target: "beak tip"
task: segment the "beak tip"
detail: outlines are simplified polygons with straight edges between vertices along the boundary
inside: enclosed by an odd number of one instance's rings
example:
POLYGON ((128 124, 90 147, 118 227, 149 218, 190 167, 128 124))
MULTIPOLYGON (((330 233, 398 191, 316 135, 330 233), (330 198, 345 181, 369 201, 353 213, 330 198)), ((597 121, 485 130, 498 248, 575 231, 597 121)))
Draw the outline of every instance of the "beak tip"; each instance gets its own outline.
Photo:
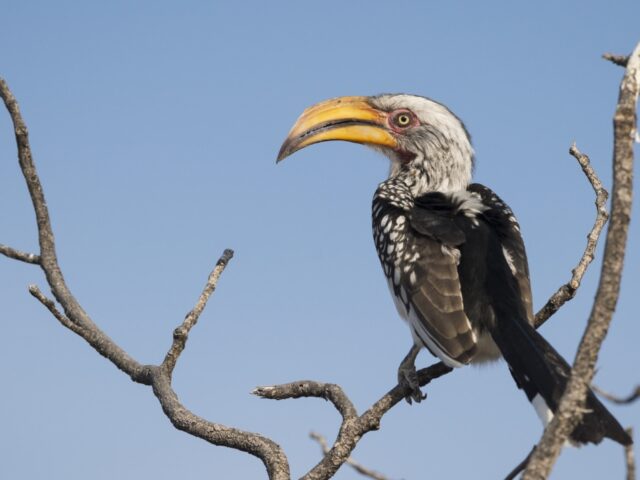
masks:
POLYGON ((282 161, 294 152, 292 150, 290 147, 290 143, 289 145, 287 141, 285 144, 283 144, 278 153, 276 160, 276 164, 280 163, 282 161))

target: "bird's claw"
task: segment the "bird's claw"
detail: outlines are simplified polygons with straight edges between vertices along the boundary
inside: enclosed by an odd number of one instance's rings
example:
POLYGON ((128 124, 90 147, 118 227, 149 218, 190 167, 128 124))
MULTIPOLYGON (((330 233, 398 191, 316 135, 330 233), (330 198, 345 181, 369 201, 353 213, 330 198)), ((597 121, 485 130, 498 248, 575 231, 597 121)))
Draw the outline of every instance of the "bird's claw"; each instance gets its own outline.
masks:
POLYGON ((417 373, 414 364, 408 365, 403 364, 399 367, 398 374, 398 383, 405 388, 409 390, 409 394, 405 395, 405 400, 411 405, 414 400, 417 404, 428 397, 421 392, 417 373))

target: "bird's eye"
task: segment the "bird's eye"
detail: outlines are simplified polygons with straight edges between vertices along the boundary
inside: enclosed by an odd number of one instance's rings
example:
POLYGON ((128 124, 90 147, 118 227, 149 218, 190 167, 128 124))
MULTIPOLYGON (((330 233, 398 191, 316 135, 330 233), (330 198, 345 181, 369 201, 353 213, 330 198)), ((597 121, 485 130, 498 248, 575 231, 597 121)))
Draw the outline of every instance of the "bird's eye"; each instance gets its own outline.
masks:
POLYGON ((409 126, 413 123, 413 118, 411 112, 404 111, 396 114, 393 118, 393 122, 396 126, 401 128, 405 128, 409 126))

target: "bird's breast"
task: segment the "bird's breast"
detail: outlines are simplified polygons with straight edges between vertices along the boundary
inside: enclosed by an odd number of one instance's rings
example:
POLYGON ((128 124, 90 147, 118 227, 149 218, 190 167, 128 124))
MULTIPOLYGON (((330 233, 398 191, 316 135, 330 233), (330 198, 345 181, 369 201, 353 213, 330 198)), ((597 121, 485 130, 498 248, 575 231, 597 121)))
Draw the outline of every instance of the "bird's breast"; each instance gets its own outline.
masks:
POLYGON ((407 288, 416 283, 416 274, 414 270, 414 266, 420 255, 412 240, 407 213, 403 210, 389 205, 384 202, 374 202, 372 222, 374 243, 384 273, 386 277, 396 306, 401 317, 407 319, 410 309, 409 297, 407 288))
MULTIPOLYGON (((374 203, 372 220, 373 236, 376 249, 384 270, 387 277, 393 277, 393 268, 402 266, 405 256, 409 260, 408 249, 408 222, 407 215, 402 211, 398 209, 386 208, 384 204, 380 203, 374 203)), ((398 284, 399 280, 394 283, 398 284)))

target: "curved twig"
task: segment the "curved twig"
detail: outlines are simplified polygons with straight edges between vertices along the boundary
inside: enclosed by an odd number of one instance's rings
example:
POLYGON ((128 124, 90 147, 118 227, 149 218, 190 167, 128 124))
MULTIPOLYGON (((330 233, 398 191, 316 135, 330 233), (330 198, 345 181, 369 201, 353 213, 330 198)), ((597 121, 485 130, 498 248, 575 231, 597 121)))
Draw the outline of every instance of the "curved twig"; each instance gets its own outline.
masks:
POLYGON ((586 392, 592 380, 599 351, 606 335, 618 300, 631 211, 634 136, 636 127, 636 108, 640 85, 640 42, 630 57, 621 83, 619 99, 614 118, 613 187, 610 225, 607 234, 600 280, 593 307, 573 365, 571 376, 554 417, 545 430, 539 443, 523 475, 523 480, 543 479, 547 478, 557 458, 564 443, 583 415, 586 392))
POLYGON ((619 55, 610 53, 606 53, 602 55, 603 58, 610 61, 615 64, 619 66, 626 67, 628 63, 630 57, 629 56, 619 55))
POLYGON ((308 397, 323 398, 331 402, 341 415, 345 421, 350 420, 357 417, 357 411, 351 401, 339 385, 307 380, 304 380, 281 385, 256 387, 251 393, 262 398, 277 400, 308 397))
POLYGON ((592 389, 600 395, 606 399, 610 401, 619 405, 626 405, 630 404, 634 402, 640 398, 640 385, 636 386, 632 393, 626 397, 620 397, 607 392, 596 386, 592 384, 592 389))
POLYGON ((535 327, 538 328, 562 307, 568 301, 574 298, 589 265, 594 260, 594 254, 600 234, 608 219, 606 205, 608 194, 591 165, 588 156, 581 153, 574 143, 568 151, 578 162, 587 178, 592 186, 595 193, 596 218, 593 226, 587 237, 587 244, 584 252, 578 264, 572 271, 572 278, 557 290, 535 316, 535 327))

